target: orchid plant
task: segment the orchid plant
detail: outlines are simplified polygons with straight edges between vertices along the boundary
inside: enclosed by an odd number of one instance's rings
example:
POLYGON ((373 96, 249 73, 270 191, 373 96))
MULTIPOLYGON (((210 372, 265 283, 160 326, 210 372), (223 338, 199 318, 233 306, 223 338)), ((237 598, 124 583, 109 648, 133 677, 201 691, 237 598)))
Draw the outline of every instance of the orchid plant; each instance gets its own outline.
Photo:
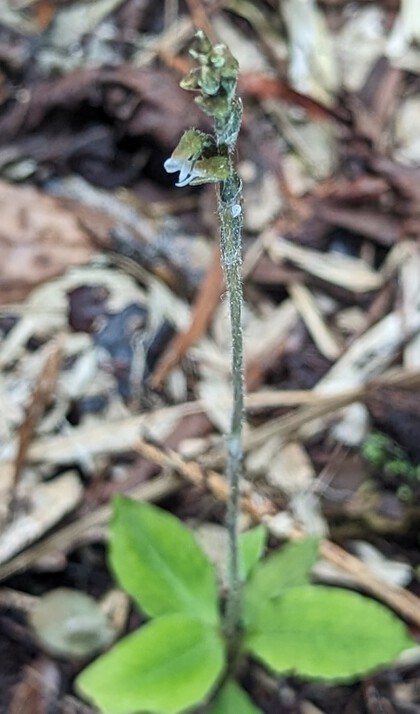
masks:
POLYGON ((250 656, 275 675, 288 673, 340 682, 349 681, 388 662, 413 643, 403 623, 380 604, 357 593, 310 584, 310 571, 318 556, 318 539, 308 538, 274 551, 261 561, 267 533, 263 525, 238 534, 239 494, 242 463, 242 438, 244 386, 243 373, 241 255, 242 200, 240 179, 232 161, 241 121, 242 105, 236 94, 238 64, 225 45, 212 45, 202 32, 197 33, 191 53, 198 65, 182 81, 183 88, 198 92, 195 102, 214 120, 214 136, 190 128, 165 164, 166 171, 179 173, 178 186, 216 183, 221 230, 220 245, 231 313, 233 412, 228 444, 228 476, 230 488, 227 519, 229 539, 227 592, 220 599, 215 571, 193 535, 176 517, 154 506, 117 497, 110 532, 110 564, 118 582, 131 595, 148 622, 120 642, 85 669, 77 679, 76 688, 105 714, 175 714, 198 710, 211 714, 263 714, 238 682, 250 656))

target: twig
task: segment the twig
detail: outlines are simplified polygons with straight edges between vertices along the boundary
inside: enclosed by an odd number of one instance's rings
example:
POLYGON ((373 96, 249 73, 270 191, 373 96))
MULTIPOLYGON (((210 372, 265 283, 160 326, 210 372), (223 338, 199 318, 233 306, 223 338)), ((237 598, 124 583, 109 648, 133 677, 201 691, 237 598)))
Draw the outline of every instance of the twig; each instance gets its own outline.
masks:
MULTIPOLYGON (((163 468, 172 468, 181 476, 193 485, 203 488, 207 488, 219 501, 227 502, 229 495, 229 484, 223 476, 214 470, 205 470, 196 462, 186 460, 176 452, 150 443, 140 438, 133 447, 142 456, 163 468)), ((254 522, 259 523, 267 515, 275 514, 275 506, 266 498, 253 491, 248 483, 244 482, 240 488, 240 504, 242 511, 248 514, 254 522)))
POLYGON ((216 43, 217 38, 205 9, 200 0, 187 0, 188 8, 193 22, 197 30, 203 30, 212 43, 216 43))
POLYGON ((161 386, 167 376, 194 343, 199 340, 208 327, 220 297, 223 287, 223 277, 218 249, 216 249, 211 263, 197 296, 190 325, 186 331, 177 335, 166 350, 153 373, 151 380, 151 386, 155 389, 161 386))

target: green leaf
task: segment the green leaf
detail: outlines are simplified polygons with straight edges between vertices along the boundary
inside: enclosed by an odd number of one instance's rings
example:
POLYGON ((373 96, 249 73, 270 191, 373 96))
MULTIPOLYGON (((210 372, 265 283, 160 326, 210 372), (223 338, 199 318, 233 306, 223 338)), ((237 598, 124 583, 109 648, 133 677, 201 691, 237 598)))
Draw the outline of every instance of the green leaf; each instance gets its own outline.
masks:
POLYGON ((287 590, 282 596, 266 605, 253 627, 253 632, 248 635, 245 647, 276 672, 292 671, 303 676, 342 681, 351 680, 394 660, 400 652, 414 644, 408 635, 404 624, 382 605, 359 594, 340 589, 307 585, 287 590))
POLYGON ((289 543, 279 550, 271 554, 256 566, 244 588, 244 614, 246 622, 251 622, 257 615, 261 607, 265 607, 267 602, 278 597, 289 588, 308 584, 310 570, 317 560, 319 547, 319 537, 309 537, 298 541, 289 543))
POLYGON ((121 586, 135 599, 144 613, 151 617, 173 613, 186 613, 211 624, 217 624, 219 620, 218 597, 215 573, 211 565, 198 545, 194 536, 178 519, 165 511, 149 504, 136 502, 119 496, 115 501, 113 518, 111 526, 110 559, 111 565, 121 586))
POLYGON ((245 578, 247 578, 259 560, 261 556, 265 546, 267 535, 267 530, 263 525, 259 525, 240 534, 239 545, 242 561, 242 565, 245 578))
POLYGON ((145 711, 163 714, 174 714, 197 704, 207 697, 224 668, 224 646, 220 635, 214 628, 186 615, 166 615, 149 623, 121 641, 109 652, 101 657, 81 673, 76 682, 77 689, 104 714, 132 714, 145 711))
POLYGON ((223 687, 221 691, 216 698, 213 704, 209 709, 207 714, 231 714, 236 711, 239 714, 262 714, 262 712, 252 701, 243 689, 233 680, 229 680, 223 687))

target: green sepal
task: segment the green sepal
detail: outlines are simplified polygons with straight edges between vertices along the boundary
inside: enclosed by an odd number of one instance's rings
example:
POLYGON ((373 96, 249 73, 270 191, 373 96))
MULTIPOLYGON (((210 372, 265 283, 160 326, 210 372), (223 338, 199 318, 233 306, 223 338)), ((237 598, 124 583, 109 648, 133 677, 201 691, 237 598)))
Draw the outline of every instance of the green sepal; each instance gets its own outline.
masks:
POLYGON ((213 183, 227 180, 230 173, 230 166, 228 158, 224 156, 216 156, 201 159, 196 161, 191 171, 189 185, 198 185, 208 183, 213 183))
POLYGON ((210 116, 221 121, 226 121, 230 111, 230 103, 225 95, 214 95, 216 96, 198 95, 194 100, 203 111, 210 116))
POLYGON ((201 75, 201 67, 191 69, 181 80, 179 84, 181 88, 187 91, 199 91, 201 87, 200 81, 201 75))
POLYGON ((76 688, 85 698, 94 703, 103 714, 135 714, 139 712, 153 712, 157 714, 176 714, 203 701, 210 693, 225 667, 224 645, 220 635, 215 629, 191 617, 177 614, 156 619, 122 640, 110 651, 99 658, 82 672, 76 680, 76 688))
POLYGON ((248 581, 244 587, 243 598, 244 618, 247 623, 251 623, 258 617, 261 610, 270 601, 278 597, 289 588, 308 584, 310 571, 317 559, 319 548, 319 537, 309 537, 298 541, 286 544, 283 548, 272 553, 255 567, 248 581))
POLYGON ((357 593, 328 587, 307 585, 289 589, 280 597, 261 608, 246 637, 243 647, 277 673, 291 672, 305 677, 331 680, 341 682, 350 681, 392 661, 404 650, 414 645, 403 623, 389 610, 382 605, 357 593))
POLYGON ((150 617, 174 613, 185 613, 212 624, 219 623, 219 607, 215 572, 193 535, 178 519, 169 513, 150 504, 135 502, 119 495, 114 502, 114 511, 110 531, 110 564, 120 584, 135 600, 143 612, 150 617))
POLYGON ((202 63, 206 62, 208 57, 212 50, 213 46, 212 44, 206 35, 202 30, 198 30, 193 38, 191 46, 189 50, 190 55, 195 58, 198 62, 202 63))
POLYGON ((245 691, 233 680, 228 680, 223 687, 208 710, 207 714, 263 714, 261 710, 255 705, 245 691))

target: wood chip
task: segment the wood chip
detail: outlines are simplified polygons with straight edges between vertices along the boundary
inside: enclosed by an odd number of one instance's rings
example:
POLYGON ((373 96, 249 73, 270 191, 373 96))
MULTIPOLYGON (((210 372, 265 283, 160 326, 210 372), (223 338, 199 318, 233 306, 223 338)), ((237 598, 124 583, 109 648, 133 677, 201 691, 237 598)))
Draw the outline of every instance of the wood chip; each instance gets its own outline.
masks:
POLYGON ((367 292, 378 289, 383 284, 383 277, 371 268, 363 261, 359 259, 337 254, 327 254, 295 245, 273 233, 267 233, 265 240, 265 247, 273 261, 278 262, 285 260, 289 260, 308 273, 328 282, 357 293, 367 292))
POLYGON ((4 563, 15 554, 39 538, 54 525, 60 521, 64 516, 76 507, 82 498, 83 490, 78 474, 74 471, 68 471, 48 482, 37 484, 30 496, 28 511, 17 515, 12 522, 3 529, 0 539, 0 563, 4 563))
POLYGON ((305 323, 306 326, 320 352, 328 359, 332 361, 338 358, 342 350, 342 346, 340 342, 333 332, 328 326, 323 317, 322 312, 312 292, 303 284, 293 283, 288 288, 289 292, 294 304, 305 323))

